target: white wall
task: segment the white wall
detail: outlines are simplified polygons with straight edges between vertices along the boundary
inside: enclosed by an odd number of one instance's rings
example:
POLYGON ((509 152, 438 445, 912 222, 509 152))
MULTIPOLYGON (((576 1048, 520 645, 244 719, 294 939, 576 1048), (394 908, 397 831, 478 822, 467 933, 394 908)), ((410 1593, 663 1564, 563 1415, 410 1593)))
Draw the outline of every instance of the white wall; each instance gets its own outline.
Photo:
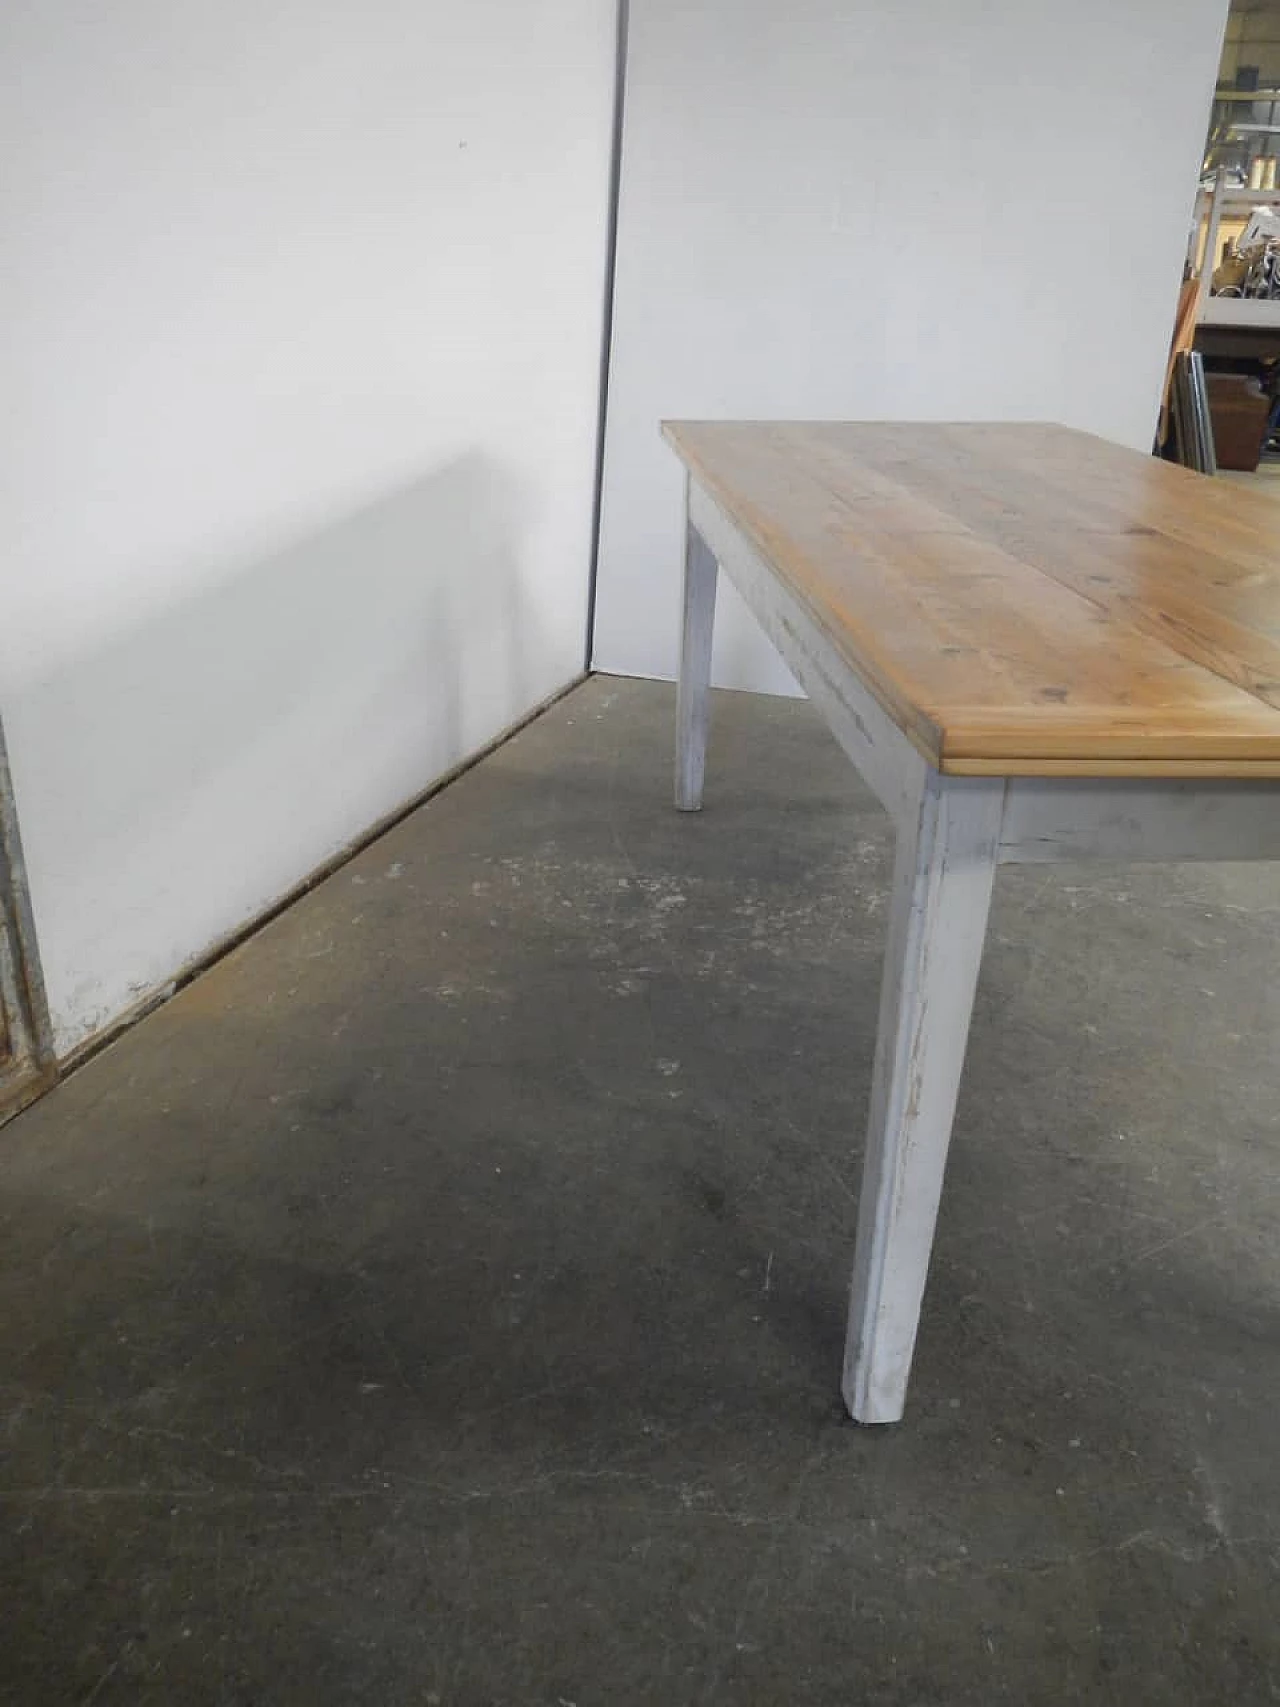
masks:
MULTIPOLYGON (((660 417, 1053 418, 1146 449, 1151 440, 1226 10, 1225 0, 914 0, 636 0, 632 6, 595 662, 602 669, 665 677, 675 670, 682 476, 656 430, 660 417)), ((787 692, 794 685, 729 588, 717 627, 717 680, 787 692)))
POLYGON ((58 1044, 64 1053, 290 887, 326 857, 575 674, 584 646, 614 60, 613 8, 587 0, 12 0, 0 16, 0 216, 6 235, 0 282, 0 477, 4 522, 0 596, 0 695, 58 1044))

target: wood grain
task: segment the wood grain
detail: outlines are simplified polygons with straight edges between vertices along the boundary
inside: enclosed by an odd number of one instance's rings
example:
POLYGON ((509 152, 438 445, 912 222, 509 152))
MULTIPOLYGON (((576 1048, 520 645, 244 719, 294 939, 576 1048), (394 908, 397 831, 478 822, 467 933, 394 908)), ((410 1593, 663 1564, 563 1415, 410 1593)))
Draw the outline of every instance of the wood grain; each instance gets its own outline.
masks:
POLYGON ((681 423, 663 429, 693 478, 784 581, 890 716, 936 769, 963 775, 1275 776, 1280 773, 1280 502, 1069 430, 1037 424, 681 423))

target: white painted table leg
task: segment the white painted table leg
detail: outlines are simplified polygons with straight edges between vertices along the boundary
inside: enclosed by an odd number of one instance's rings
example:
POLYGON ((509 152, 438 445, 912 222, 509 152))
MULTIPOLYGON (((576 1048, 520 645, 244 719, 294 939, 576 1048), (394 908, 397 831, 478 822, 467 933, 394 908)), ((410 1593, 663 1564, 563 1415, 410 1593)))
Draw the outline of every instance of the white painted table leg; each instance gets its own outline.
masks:
POLYGON ((899 831, 888 942, 882 988, 868 1141, 860 1201, 843 1389, 849 1412, 861 1423, 896 1422, 902 1414, 985 932, 1000 835, 1005 784, 1002 779, 951 779, 929 772, 917 820, 905 819, 899 831))
POLYGON ((677 705, 675 804, 682 812, 701 809, 709 717, 711 656, 718 568, 717 561, 693 526, 687 523, 682 634, 677 705))

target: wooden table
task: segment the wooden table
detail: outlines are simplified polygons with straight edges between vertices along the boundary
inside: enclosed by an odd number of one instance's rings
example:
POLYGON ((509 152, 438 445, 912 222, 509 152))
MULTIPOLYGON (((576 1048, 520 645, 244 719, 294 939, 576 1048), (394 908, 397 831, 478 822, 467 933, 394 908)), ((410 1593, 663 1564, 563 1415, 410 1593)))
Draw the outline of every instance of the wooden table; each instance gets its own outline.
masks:
POLYGON ((902 1414, 996 866, 1014 861, 1280 858, 1280 502, 1056 426, 675 423, 663 431, 688 470, 688 524, 678 716, 676 805, 687 812, 701 806, 717 565, 732 579, 856 767, 896 821, 897 851, 855 1255, 843 1390, 850 1413, 862 1423, 892 1423, 902 1414))

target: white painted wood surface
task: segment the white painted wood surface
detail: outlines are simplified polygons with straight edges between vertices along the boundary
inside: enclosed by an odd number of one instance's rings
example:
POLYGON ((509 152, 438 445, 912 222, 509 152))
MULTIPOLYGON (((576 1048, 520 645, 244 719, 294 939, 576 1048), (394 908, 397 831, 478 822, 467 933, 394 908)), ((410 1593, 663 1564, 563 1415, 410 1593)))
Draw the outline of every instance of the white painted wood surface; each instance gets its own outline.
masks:
POLYGON ((675 803, 682 812, 701 809, 709 715, 711 658, 718 567, 715 557, 691 523, 686 529, 686 541, 681 648, 678 680, 675 803))
POLYGON ((782 585, 773 570, 699 485, 692 481, 689 496, 690 523, 706 543, 823 718, 853 764, 897 823, 914 812, 929 768, 924 759, 841 656, 802 604, 782 585))
POLYGON ((688 491, 688 586, 680 690, 677 804, 700 805, 707 729, 707 676, 717 562, 740 593, 851 759, 896 822, 898 841, 848 1325, 843 1392, 852 1417, 863 1423, 892 1423, 902 1416, 997 864, 1097 858, 1140 861, 1280 859, 1280 782, 1207 779, 969 778, 940 774, 925 761, 778 575, 694 479, 688 491))
POLYGON ((1217 780, 1072 779, 1013 778, 1009 780, 999 857, 1002 863, 1032 863, 1085 858, 1182 861, 1280 859, 1280 787, 1276 783, 1217 780))
POLYGON ((982 951, 996 862, 1005 784, 999 779, 949 779, 932 772, 926 782, 915 821, 899 829, 888 942, 883 978, 869 1130, 860 1201, 843 1389, 850 1413, 862 1423, 894 1423, 902 1414, 982 951))

